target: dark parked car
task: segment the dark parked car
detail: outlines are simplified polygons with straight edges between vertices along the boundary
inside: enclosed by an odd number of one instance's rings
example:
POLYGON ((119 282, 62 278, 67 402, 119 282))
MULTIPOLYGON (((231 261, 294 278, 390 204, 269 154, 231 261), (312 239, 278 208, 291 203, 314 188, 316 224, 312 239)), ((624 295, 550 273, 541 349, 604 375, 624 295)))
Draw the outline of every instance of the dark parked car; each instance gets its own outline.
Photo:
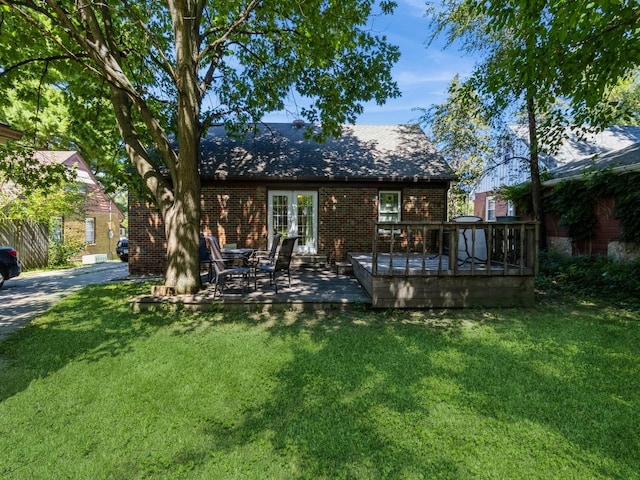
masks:
POLYGON ((128 255, 129 251, 128 246, 128 239, 124 238, 119 240, 116 246, 116 252, 120 259, 124 262, 128 262, 128 255))
POLYGON ((17 251, 11 247, 0 247, 0 288, 2 287, 5 281, 11 278, 16 277, 21 273, 22 266, 18 258, 17 251))

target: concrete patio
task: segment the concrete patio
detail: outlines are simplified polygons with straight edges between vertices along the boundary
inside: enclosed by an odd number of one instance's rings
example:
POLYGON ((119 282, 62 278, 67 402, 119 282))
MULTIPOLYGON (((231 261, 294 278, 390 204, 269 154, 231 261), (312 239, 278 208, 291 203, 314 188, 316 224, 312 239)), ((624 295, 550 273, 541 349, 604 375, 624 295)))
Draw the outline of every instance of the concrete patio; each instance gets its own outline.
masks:
MULTIPOLYGON (((221 308, 237 308, 253 311, 276 311, 287 310, 310 311, 343 311, 370 306, 371 300, 354 276, 338 274, 335 270, 297 269, 291 271, 291 287, 285 275, 278 278, 278 294, 266 275, 258 278, 257 288, 254 289, 253 278, 245 291, 236 283, 226 286, 222 295, 218 294, 214 297, 214 285, 206 284, 207 288, 198 294, 169 296, 151 295, 143 295, 132 298, 130 302, 134 311, 138 311, 157 308, 185 308, 203 311, 221 308)), ((206 282, 205 275, 202 282, 206 282)))

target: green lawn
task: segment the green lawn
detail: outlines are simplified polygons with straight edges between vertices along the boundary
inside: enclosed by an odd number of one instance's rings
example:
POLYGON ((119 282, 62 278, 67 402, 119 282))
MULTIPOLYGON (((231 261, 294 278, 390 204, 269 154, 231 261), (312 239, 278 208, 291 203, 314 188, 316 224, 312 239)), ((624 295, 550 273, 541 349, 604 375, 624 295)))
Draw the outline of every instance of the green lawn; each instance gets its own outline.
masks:
POLYGON ((477 479, 640 479, 640 312, 597 303, 543 300, 533 309, 475 310, 420 312, 357 312, 327 315, 288 312, 270 315, 221 311, 198 315, 170 312, 135 314, 128 312, 128 295, 149 290, 149 285, 127 284, 85 288, 0 344, 0 479, 181 479, 477 479))

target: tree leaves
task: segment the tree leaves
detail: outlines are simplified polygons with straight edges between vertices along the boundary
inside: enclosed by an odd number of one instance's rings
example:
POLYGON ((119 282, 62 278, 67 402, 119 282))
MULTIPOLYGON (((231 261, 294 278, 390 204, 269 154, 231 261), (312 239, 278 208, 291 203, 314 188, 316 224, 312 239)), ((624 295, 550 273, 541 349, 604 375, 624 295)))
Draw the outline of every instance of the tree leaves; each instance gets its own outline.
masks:
MULTIPOLYGON (((344 0, 340 1, 310 0, 299 2, 276 0, 237 2, 187 0, 179 2, 129 1, 92 2, 85 0, 42 1, 28 0, 0 0, 0 6, 9 7, 9 32, 23 27, 55 54, 73 60, 64 64, 64 88, 71 87, 79 105, 90 105, 88 93, 92 88, 98 99, 109 98, 125 150, 164 218, 168 249, 166 284, 181 293, 192 293, 199 287, 198 236, 200 224, 199 142, 205 128, 214 123, 235 124, 240 131, 245 124, 259 122, 265 113, 281 108, 283 96, 294 89, 310 100, 311 106, 300 113, 309 121, 321 123, 319 137, 339 134, 341 123, 354 121, 367 101, 381 102, 400 94, 390 69, 399 56, 398 49, 366 27, 370 14, 392 12, 394 0, 344 0), (80 88, 82 78, 91 88, 80 88), (156 152, 158 161, 149 152, 156 152)), ((15 48, 0 63, 6 71, 29 64, 43 54, 38 42, 21 40, 32 48, 15 48)))

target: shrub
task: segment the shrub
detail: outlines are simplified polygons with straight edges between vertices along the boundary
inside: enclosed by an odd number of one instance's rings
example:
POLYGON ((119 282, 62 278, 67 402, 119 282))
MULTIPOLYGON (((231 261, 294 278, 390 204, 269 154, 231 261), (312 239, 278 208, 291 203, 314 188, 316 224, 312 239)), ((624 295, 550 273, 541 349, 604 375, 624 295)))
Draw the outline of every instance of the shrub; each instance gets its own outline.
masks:
POLYGON ((70 259, 74 257, 84 250, 84 244, 81 240, 70 238, 63 241, 50 242, 49 247, 49 267, 60 267, 69 265, 71 263, 70 259))
POLYGON ((624 262, 615 261, 605 256, 579 256, 569 257, 554 253, 546 252, 540 254, 540 274, 536 281, 537 287, 550 293, 557 292, 562 292, 600 297, 604 299, 626 302, 640 302, 640 258, 634 261, 624 262))

